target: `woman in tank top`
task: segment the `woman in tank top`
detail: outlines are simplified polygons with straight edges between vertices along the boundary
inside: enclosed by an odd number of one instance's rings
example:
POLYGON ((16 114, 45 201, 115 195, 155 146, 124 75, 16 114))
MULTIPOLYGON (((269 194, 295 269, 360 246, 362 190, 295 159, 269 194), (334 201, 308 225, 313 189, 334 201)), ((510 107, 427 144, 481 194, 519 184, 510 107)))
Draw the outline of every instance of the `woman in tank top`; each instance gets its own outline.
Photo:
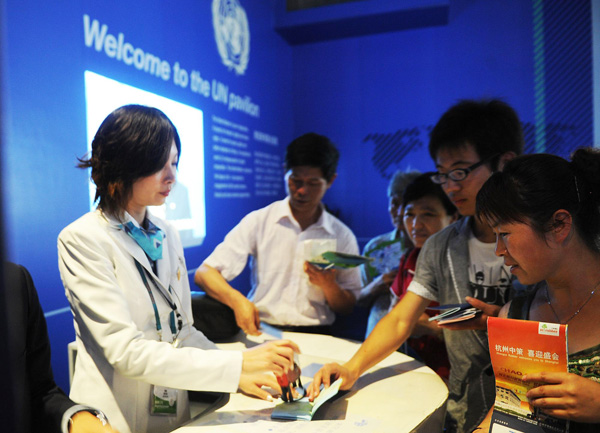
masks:
MULTIPOLYGON (((600 240, 600 151, 592 149, 578 149, 572 156, 571 162, 557 156, 547 154, 525 155, 508 162, 503 171, 495 173, 482 188, 477 197, 477 214, 492 226, 496 234, 496 254, 503 257, 505 263, 522 284, 533 285, 534 289, 522 298, 516 298, 501 309, 500 317, 568 324, 569 373, 533 373, 523 376, 523 381, 541 383, 526 394, 533 406, 552 416, 571 420, 570 433, 600 431, 600 319, 600 240)), ((490 419, 489 415, 479 429, 488 431, 490 419)))

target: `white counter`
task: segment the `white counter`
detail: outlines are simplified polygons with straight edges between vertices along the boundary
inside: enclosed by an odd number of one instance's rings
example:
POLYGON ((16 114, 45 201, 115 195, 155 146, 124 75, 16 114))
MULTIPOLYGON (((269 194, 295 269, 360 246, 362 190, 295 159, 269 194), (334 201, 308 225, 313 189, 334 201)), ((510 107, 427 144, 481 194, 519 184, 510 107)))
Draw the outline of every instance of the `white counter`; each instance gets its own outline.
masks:
MULTIPOLYGON (((239 394, 232 394, 225 405, 195 418, 187 424, 174 431, 174 433, 276 432, 280 433, 295 432, 345 433, 360 432, 394 433, 411 432, 436 433, 442 431, 448 392, 446 385, 431 369, 403 354, 395 352, 361 376, 352 389, 322 406, 311 421, 277 421, 269 419, 272 409, 279 401, 269 402, 239 394)), ((302 371, 302 383, 307 386, 315 372, 326 362, 346 362, 355 352, 360 343, 323 335, 285 332, 281 333, 270 328, 273 336, 292 340, 298 344, 302 353, 299 360, 302 371)), ((219 345, 222 349, 241 350, 265 339, 274 338, 265 334, 265 338, 247 340, 219 345)), ((205 407, 195 406, 192 414, 200 412, 205 407)))

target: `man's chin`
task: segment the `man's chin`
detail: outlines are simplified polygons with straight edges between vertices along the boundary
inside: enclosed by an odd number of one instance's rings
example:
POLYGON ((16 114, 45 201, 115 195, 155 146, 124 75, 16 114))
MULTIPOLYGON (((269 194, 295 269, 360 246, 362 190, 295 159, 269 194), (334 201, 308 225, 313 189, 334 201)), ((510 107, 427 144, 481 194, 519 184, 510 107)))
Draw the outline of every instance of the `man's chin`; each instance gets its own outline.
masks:
POLYGON ((291 202, 290 200, 290 206, 295 209, 304 209, 308 207, 308 203, 306 202, 292 200, 291 202))
POLYGON ((290 207, 295 210, 302 211, 307 211, 314 210, 318 207, 314 206, 311 202, 303 201, 290 201, 290 207))

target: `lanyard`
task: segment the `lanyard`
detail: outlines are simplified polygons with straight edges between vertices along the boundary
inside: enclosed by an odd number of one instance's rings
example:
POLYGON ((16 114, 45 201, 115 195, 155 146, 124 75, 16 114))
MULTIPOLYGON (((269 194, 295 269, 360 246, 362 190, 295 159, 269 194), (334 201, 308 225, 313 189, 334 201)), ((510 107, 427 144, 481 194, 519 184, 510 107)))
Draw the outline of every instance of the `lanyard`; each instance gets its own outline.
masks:
MULTIPOLYGON (((182 319, 177 309, 177 305, 171 300, 170 296, 167 296, 160 287, 155 284, 153 284, 157 287, 159 292, 170 307, 171 311, 169 317, 169 323, 174 342, 178 334, 182 327, 182 319), (177 315, 177 327, 175 324, 175 315, 177 315)), ((157 332, 161 341, 162 341, 162 325, 153 293, 149 285, 146 275, 147 272, 138 261, 134 259, 139 273, 146 287, 151 300, 154 311, 157 332)), ((171 292, 171 287, 169 287, 169 292, 171 292)))

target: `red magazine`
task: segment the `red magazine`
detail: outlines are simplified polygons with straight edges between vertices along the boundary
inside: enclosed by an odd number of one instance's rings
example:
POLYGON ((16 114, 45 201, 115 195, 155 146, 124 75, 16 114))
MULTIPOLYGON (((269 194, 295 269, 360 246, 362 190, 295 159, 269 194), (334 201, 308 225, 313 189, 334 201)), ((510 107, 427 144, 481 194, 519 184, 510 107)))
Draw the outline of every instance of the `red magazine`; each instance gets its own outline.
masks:
POLYGON ((495 433, 561 433, 569 431, 568 421, 547 416, 529 404, 526 393, 537 384, 525 383, 521 380, 523 375, 538 372, 568 372, 567 325, 490 317, 488 321, 488 330, 489 348, 496 381, 496 395, 490 432, 495 433))

